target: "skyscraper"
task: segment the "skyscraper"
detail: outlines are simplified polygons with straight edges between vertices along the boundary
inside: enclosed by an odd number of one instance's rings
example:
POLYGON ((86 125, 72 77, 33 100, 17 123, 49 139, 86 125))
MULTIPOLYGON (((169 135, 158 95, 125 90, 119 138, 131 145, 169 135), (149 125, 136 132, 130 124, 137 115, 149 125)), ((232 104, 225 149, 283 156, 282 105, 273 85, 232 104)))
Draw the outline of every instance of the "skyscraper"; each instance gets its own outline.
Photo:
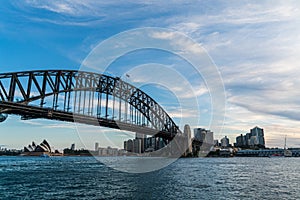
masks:
POLYGON ((226 135, 225 137, 221 139, 221 146, 224 147, 229 147, 229 137, 228 139, 226 135))
POLYGON ((256 139, 255 143, 258 147, 262 147, 264 148, 265 146, 264 131, 263 129, 256 126, 255 128, 254 126, 254 128, 250 130, 251 136, 252 137, 256 137, 256 139))
POLYGON ((242 134, 236 138, 236 142, 235 145, 236 147, 245 148, 265 148, 264 130, 263 129, 256 126, 252 130, 251 128, 250 133, 247 133, 243 136, 242 134))
POLYGON ((202 128, 195 128, 194 131, 194 132, 193 151, 200 156, 205 156, 213 149, 214 143, 213 132, 209 131, 211 130, 206 130, 202 128))
POLYGON ((134 139, 140 139, 141 141, 141 152, 143 153, 145 151, 146 139, 146 135, 145 134, 137 133, 136 131, 136 138, 134 139))
POLYGON ((195 140, 202 142, 204 142, 206 133, 206 130, 202 128, 195 128, 194 131, 194 136, 195 140))
POLYGON ((75 149, 75 143, 73 143, 72 145, 71 143, 71 148, 70 148, 73 152, 75 149))
POLYGON ((196 140, 201 142, 213 145, 214 143, 214 139, 213 132, 209 130, 206 130, 202 128, 195 128, 194 131, 194 136, 196 140))
POLYGON ((248 143, 248 138, 246 142, 246 138, 245 140, 246 137, 241 134, 240 136, 236 137, 236 141, 235 146, 236 147, 244 148, 247 147, 248 143))
POLYGON ((128 141, 124 141, 124 150, 126 150, 127 152, 128 141))
POLYGON ((127 142, 126 149, 125 150, 129 152, 133 152, 133 140, 129 139, 127 142))
POLYGON ((95 144, 95 151, 98 151, 99 147, 99 143, 97 141, 95 144))
POLYGON ((141 139, 134 139, 133 142, 133 152, 136 153, 140 154, 141 152, 141 145, 142 147, 141 143, 141 139))
POLYGON ((219 141, 218 140, 214 140, 214 146, 217 146, 215 147, 219 146, 219 141))
POLYGON ((209 130, 207 130, 206 133, 205 139, 205 143, 213 145, 214 143, 214 139, 213 132, 209 130))

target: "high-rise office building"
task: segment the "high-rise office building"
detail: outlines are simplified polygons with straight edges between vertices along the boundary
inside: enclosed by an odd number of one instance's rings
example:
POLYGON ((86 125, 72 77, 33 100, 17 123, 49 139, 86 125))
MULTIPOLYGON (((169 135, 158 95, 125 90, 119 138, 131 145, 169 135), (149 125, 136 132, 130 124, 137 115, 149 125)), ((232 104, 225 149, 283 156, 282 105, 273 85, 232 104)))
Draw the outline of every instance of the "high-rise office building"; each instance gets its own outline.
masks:
POLYGON ((143 153, 144 152, 146 148, 145 149, 146 141, 146 135, 145 134, 137 133, 136 131, 136 138, 134 139, 140 139, 141 141, 141 152, 143 153))
POLYGON ((229 137, 228 139, 226 135, 225 137, 221 139, 221 146, 224 147, 229 147, 229 137))
POLYGON ((250 130, 251 136, 256 137, 256 141, 255 142, 257 146, 261 147, 265 147, 264 131, 263 129, 256 126, 255 128, 254 126, 254 128, 250 130))
POLYGON ((73 152, 75 149, 75 143, 71 144, 70 150, 71 149, 73 152))
POLYGON ((95 144, 95 151, 98 151, 99 147, 99 143, 97 141, 95 144))
POLYGON ((145 138, 145 151, 150 152, 155 151, 156 149, 156 140, 158 140, 154 137, 147 137, 149 138, 145 138))
POLYGON ((249 143, 250 148, 251 147, 254 147, 258 145, 258 140, 256 136, 251 136, 249 143))
POLYGON ((219 145, 219 141, 218 140, 214 140, 214 146, 218 147, 219 145))
POLYGON ((204 142, 206 133, 206 130, 202 128, 195 128, 194 131, 194 136, 195 140, 202 142, 204 142))
POLYGON ((166 145, 163 139, 161 138, 157 138, 156 142, 157 140, 157 148, 160 149, 164 148, 166 145))
POLYGON ((195 152, 202 156, 205 155, 207 155, 213 148, 214 144, 214 140, 213 133, 212 131, 201 128, 195 128, 194 131, 193 151, 194 154, 195 152))
POLYGON ((244 135, 243 137, 242 133, 240 136, 236 137, 236 140, 235 147, 242 147, 240 148, 245 147, 246 147, 248 143, 248 140, 247 142, 244 135))
POLYGON ((206 130, 202 128, 195 128, 194 130, 194 134, 195 140, 205 143, 213 145, 214 143, 214 139, 213 132, 209 130, 206 130))
POLYGON ((214 144, 214 139, 213 132, 209 130, 206 131, 205 140, 204 139, 205 143, 212 145, 214 144))
POLYGON ((129 141, 124 141, 123 146, 125 151, 126 149, 127 151, 127 142, 129 141))
POLYGON ((235 147, 246 148, 265 148, 264 130, 256 126, 252 130, 251 128, 250 133, 246 133, 243 137, 242 133, 240 136, 236 137, 236 140, 235 147))
POLYGON ((126 143, 126 144, 125 146, 124 144, 124 149, 126 145, 126 148, 125 150, 129 152, 133 152, 133 140, 129 139, 126 143))
POLYGON ((246 133, 246 135, 244 137, 246 144, 247 148, 250 144, 251 133, 246 133))
POLYGON ((134 139, 133 142, 133 152, 136 153, 140 154, 141 152, 141 148, 142 144, 141 143, 141 139, 134 139))

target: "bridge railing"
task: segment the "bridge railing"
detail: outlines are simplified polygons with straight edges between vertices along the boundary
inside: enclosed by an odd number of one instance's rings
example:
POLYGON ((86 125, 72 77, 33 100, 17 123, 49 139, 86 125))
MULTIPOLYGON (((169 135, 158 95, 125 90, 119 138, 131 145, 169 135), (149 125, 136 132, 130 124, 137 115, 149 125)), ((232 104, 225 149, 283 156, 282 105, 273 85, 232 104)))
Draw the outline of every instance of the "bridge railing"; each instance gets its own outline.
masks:
MULTIPOLYGON (((119 78, 96 73, 68 70, 45 70, 43 71, 32 71, 0 74, 0 112, 4 113, 21 115, 24 119, 37 118, 49 118, 55 114, 64 113, 57 117, 58 120, 74 121, 74 116, 83 116, 87 119, 91 118, 96 118, 100 122, 110 124, 109 122, 114 122, 113 128, 117 125, 129 129, 126 124, 130 124, 140 128, 151 129, 172 139, 177 133, 181 133, 178 127, 171 118, 158 103, 147 94, 132 85, 125 82, 119 78)), ((87 123, 86 119, 83 123, 87 123)))

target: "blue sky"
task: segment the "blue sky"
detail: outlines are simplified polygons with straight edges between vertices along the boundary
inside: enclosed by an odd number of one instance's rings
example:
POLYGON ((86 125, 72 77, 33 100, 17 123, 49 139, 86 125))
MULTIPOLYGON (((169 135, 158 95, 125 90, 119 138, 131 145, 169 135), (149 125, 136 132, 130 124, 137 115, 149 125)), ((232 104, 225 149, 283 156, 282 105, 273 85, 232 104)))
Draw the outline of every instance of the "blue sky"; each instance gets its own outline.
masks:
MULTIPOLYGON (((299 126, 300 114, 299 89, 300 61, 299 57, 300 45, 300 6, 298 1, 168 1, 128 1, 124 2, 114 1, 28 1, 3 1, 0 6, 0 68, 2 72, 44 69, 79 69, 81 64, 93 48, 100 42, 120 32, 136 28, 151 27, 158 27, 167 28, 184 33, 200 44, 207 52, 218 68, 224 82, 226 97, 226 111, 223 132, 219 134, 218 138, 228 135, 231 141, 239 134, 247 132, 256 125, 265 128, 267 146, 283 146, 284 135, 288 135, 288 146, 300 146, 299 126)), ((82 146, 74 124, 43 120, 23 121, 17 116, 10 116, 8 120, 0 125, 0 143, 12 148, 20 148, 33 140, 38 142, 46 137, 52 145, 58 148, 69 146, 73 142, 82 146)), ((118 60, 110 67, 111 71, 117 74, 132 66, 155 62, 170 66, 181 66, 181 70, 185 70, 188 64, 173 55, 151 50, 132 54, 118 60)), ((198 99, 200 101, 201 123, 192 125, 207 127, 210 116, 210 99, 202 80, 192 80, 199 88, 198 99)), ((170 104, 174 99, 162 91, 154 87, 144 87, 143 89, 157 100, 174 117, 178 116, 175 105, 170 104)), ((189 110, 184 110, 185 118, 189 120, 189 110)), ((89 140, 88 148, 93 146, 92 139, 89 140)), ((127 80, 134 84, 137 80, 127 80)), ((116 133, 113 139, 118 138, 116 133)))

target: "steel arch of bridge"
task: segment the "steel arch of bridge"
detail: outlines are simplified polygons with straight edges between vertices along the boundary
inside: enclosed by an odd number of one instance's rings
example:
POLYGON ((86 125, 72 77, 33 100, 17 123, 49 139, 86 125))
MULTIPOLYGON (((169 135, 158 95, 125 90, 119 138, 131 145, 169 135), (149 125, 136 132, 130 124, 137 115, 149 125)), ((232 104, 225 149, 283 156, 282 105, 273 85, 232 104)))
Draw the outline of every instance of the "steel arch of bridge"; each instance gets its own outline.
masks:
POLYGON ((76 122, 113 128, 143 133, 149 135, 155 135, 167 139, 172 139, 177 133, 181 133, 178 127, 170 117, 159 104, 143 91, 124 81, 119 78, 90 72, 67 70, 43 70, 39 71, 32 71, 8 73, 0 73, 0 113, 14 114, 21 115, 23 119, 43 118, 64 121, 74 122, 74 117, 76 122))

